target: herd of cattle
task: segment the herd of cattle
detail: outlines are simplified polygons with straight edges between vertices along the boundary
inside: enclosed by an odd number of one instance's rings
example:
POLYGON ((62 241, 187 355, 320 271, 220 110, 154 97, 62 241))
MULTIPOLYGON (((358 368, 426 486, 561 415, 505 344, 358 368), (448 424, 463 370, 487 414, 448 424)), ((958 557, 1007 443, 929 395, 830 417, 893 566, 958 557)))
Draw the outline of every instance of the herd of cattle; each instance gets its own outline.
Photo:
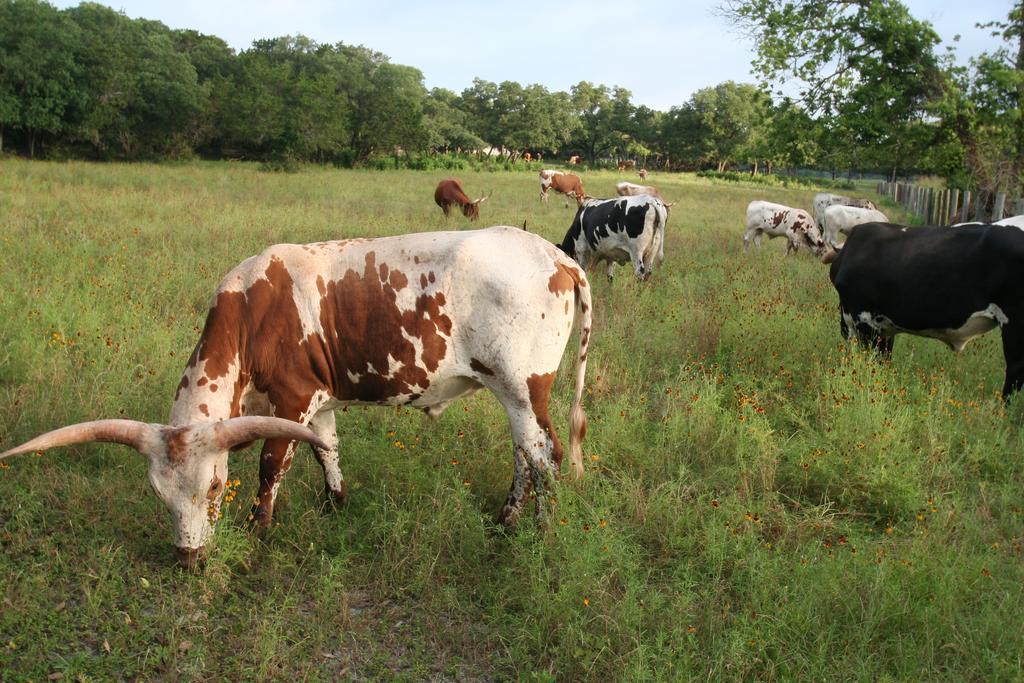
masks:
POLYGON ((995 223, 963 223, 948 227, 910 227, 894 224, 870 201, 821 192, 813 200, 814 219, 805 210, 757 200, 748 204, 743 242, 746 248, 751 240, 759 247, 762 234, 787 237, 787 255, 805 248, 830 265, 830 279, 839 296, 841 334, 871 347, 885 357, 891 356, 895 334, 905 333, 938 339, 959 353, 970 340, 1000 326, 1006 367, 1002 393, 1005 398, 1024 386, 1024 279, 1024 216, 1011 217, 995 223), (839 233, 848 237, 841 246, 837 241, 839 233))
MULTIPOLYGON (((228 479, 229 453, 263 439, 254 520, 259 527, 271 524, 276 496, 299 442, 309 443, 323 470, 328 495, 343 503, 348 490, 340 469, 334 410, 353 404, 411 406, 436 419, 452 401, 487 387, 507 412, 513 443, 513 481, 499 520, 513 526, 532 492, 536 495, 536 515, 543 516, 550 477, 560 472, 564 450, 549 416, 549 397, 559 364, 574 327, 579 327, 575 391, 570 413, 569 461, 574 477, 583 475, 582 443, 587 423, 582 403, 594 305, 586 271, 606 261, 610 278, 615 263, 631 262, 636 276, 645 280, 664 258, 665 230, 671 207, 654 188, 622 181, 612 200, 586 196, 581 179, 572 173, 540 171, 541 199, 552 189, 576 200, 578 208, 563 241, 557 245, 519 228, 493 227, 481 230, 416 233, 393 237, 274 245, 232 268, 217 288, 203 329, 176 390, 167 425, 120 419, 97 420, 57 429, 4 452, 0 457, 93 441, 124 443, 148 457, 150 483, 173 517, 177 560, 184 568, 200 564, 219 515, 228 479)), ((749 203, 743 243, 760 245, 761 235, 787 237, 787 254, 805 249, 831 264, 830 277, 839 294, 841 331, 889 355, 896 332, 939 338, 958 351, 970 339, 999 325, 1007 364, 1004 397, 1024 383, 1024 216, 1000 224, 910 228, 893 224, 870 202, 824 193, 813 200, 814 216, 803 210, 762 201, 749 203)), ((474 220, 487 196, 471 201, 457 179, 443 180, 434 197, 446 216, 454 206, 474 220)))

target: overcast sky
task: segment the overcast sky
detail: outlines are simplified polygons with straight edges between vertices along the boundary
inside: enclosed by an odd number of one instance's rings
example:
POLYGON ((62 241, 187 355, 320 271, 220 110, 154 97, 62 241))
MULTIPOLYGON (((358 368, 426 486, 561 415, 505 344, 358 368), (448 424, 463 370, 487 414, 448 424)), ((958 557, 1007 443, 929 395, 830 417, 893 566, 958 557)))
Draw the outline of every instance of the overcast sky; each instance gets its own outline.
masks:
MULTIPOLYGON (((417 67, 423 72, 427 88, 444 87, 460 93, 476 77, 495 82, 511 80, 524 84, 540 83, 552 90, 565 90, 581 80, 627 87, 633 94, 633 102, 661 110, 685 103, 696 90, 728 80, 754 82, 750 72, 751 50, 712 10, 721 0, 650 0, 633 4, 603 0, 562 0, 552 3, 388 0, 169 0, 118 0, 108 4, 130 17, 160 20, 172 28, 189 28, 220 37, 238 51, 249 47, 253 40, 301 33, 321 43, 362 44, 388 55, 393 62, 417 67)), ((974 28, 974 23, 1006 18, 1013 0, 904 0, 915 17, 930 21, 946 44, 958 33, 962 36, 957 51, 962 60, 993 46, 989 32, 974 28)), ((77 1, 57 0, 54 4, 61 8, 77 5, 77 1)))

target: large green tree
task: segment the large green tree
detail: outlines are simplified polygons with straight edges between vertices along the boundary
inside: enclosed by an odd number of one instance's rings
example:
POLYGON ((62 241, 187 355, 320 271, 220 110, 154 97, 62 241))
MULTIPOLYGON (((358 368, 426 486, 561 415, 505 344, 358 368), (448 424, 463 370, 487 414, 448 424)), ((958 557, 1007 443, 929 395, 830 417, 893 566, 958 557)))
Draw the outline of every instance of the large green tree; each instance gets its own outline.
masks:
POLYGON ((79 37, 76 28, 65 15, 46 3, 33 0, 0 0, 0 152, 3 148, 4 129, 16 129, 25 135, 30 156, 34 156, 39 134, 58 134, 66 128, 67 112, 83 95, 76 81, 80 72, 74 58, 74 49, 79 37))
POLYGON ((919 125, 929 114, 929 104, 942 93, 946 78, 935 49, 940 39, 929 23, 914 18, 903 4, 895 0, 856 2, 849 0, 729 0, 719 9, 753 40, 755 48, 754 68, 766 85, 781 88, 798 87, 801 104, 809 112, 828 119, 840 119, 829 142, 833 155, 844 156, 852 162, 866 148, 875 151, 872 163, 894 167, 919 160, 929 144, 926 136, 916 134, 919 125))
POLYGON ((79 67, 79 87, 84 94, 80 108, 73 115, 77 136, 92 146, 98 156, 133 158, 168 155, 190 150, 188 132, 200 110, 202 98, 195 69, 187 57, 176 49, 172 31, 158 22, 130 19, 123 14, 96 3, 83 3, 67 11, 67 15, 79 29, 80 37, 74 57, 79 67))

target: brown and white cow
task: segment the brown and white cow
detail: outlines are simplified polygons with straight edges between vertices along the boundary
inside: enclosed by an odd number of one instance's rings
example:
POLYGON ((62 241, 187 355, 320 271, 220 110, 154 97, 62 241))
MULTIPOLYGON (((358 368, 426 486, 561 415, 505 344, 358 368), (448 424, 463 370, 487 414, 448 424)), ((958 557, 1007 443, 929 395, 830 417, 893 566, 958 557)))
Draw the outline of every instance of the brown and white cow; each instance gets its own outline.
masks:
POLYGON ((547 193, 549 188, 566 195, 566 206, 568 206, 568 197, 573 195, 578 205, 582 205, 585 193, 580 177, 574 174, 553 170, 541 170, 539 174, 540 182, 540 200, 546 204, 548 197, 547 193))
POLYGON ((580 156, 578 155, 574 155, 569 157, 568 162, 571 165, 577 165, 580 161, 580 156))
POLYGON ((631 160, 620 160, 617 165, 617 171, 632 170, 635 166, 635 161, 631 160))
POLYGON ((587 422, 581 404, 592 316, 591 297, 586 276, 575 262, 543 238, 509 226, 472 231, 419 233, 393 237, 273 246, 235 266, 217 288, 203 331, 177 388, 168 425, 122 420, 99 420, 58 429, 5 452, 0 457, 91 441, 115 442, 131 446, 149 458, 149 481, 174 518, 178 563, 196 565, 211 539, 227 481, 230 452, 265 438, 260 458, 260 487, 253 517, 259 526, 271 523, 275 499, 299 441, 310 442, 324 473, 327 491, 341 502, 348 490, 339 468, 334 409, 354 404, 416 407, 435 418, 454 400, 487 387, 507 411, 513 439, 514 479, 499 520, 514 525, 531 490, 536 490, 539 516, 549 473, 559 473, 563 452, 548 411, 550 389, 578 313, 581 327, 570 437, 570 465, 575 477, 583 472, 581 443, 587 422))
POLYGON ((641 168, 638 172, 639 179, 643 182, 645 182, 648 176, 648 172, 646 168, 641 168))
POLYGON ((445 216, 448 217, 452 206, 458 206, 469 220, 476 220, 479 216, 479 206, 488 199, 490 195, 474 200, 470 200, 463 190, 460 180, 450 177, 439 182, 435 190, 434 196, 435 202, 442 210, 445 216))
POLYGON ((762 234, 767 234, 771 238, 784 235, 787 239, 786 256, 804 247, 820 258, 829 250, 813 218, 804 210, 759 200, 749 202, 746 214, 746 230, 743 238, 744 248, 748 248, 751 237, 759 249, 762 234))

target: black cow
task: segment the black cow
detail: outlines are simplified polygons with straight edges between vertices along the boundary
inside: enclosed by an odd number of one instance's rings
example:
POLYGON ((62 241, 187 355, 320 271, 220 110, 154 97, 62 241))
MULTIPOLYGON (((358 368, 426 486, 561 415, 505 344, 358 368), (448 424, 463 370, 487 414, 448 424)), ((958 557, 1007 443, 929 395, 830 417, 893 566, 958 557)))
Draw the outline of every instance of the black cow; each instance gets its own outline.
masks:
POLYGON ((894 335, 901 332, 939 339, 958 353, 969 340, 999 326, 1002 334, 1006 373, 1002 396, 1006 397, 1024 385, 1024 230, 1006 226, 970 224, 959 227, 927 227, 911 228, 885 223, 867 223, 855 227, 830 267, 830 278, 840 297, 841 330, 845 337, 855 336, 887 357, 891 354, 894 335))
POLYGON ((667 206, 660 198, 648 194, 608 199, 586 198, 578 210, 568 231, 559 247, 587 269, 601 261, 606 261, 608 278, 612 279, 615 264, 632 262, 636 276, 645 280, 663 260, 664 232, 667 219, 667 206))

